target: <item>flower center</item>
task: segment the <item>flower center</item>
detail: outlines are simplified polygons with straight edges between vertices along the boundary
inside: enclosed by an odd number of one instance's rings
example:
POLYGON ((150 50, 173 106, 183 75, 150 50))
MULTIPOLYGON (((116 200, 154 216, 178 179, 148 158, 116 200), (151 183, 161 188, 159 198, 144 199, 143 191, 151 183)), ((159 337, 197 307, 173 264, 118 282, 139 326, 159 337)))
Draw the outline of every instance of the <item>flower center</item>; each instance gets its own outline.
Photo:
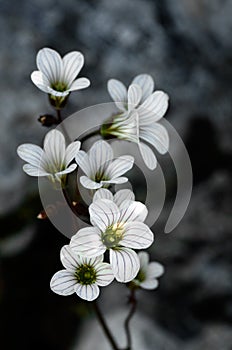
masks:
POLYGON ((101 238, 104 245, 108 248, 112 248, 118 246, 123 236, 124 229, 122 223, 116 223, 116 224, 109 226, 102 235, 101 238))
POLYGON ((136 277, 135 276, 135 280, 138 280, 141 284, 146 278, 146 273, 145 275, 144 271, 140 270, 139 271, 136 277))
POLYGON ((106 181, 109 179, 105 176, 104 172, 97 172, 95 175, 93 180, 99 183, 100 182, 105 180, 106 181))
POLYGON ((97 278, 95 269, 92 266, 85 264, 78 267, 75 272, 75 276, 77 280, 77 282, 83 285, 87 285, 95 283, 97 278))
POLYGON ((53 83, 51 86, 54 90, 61 92, 63 92, 67 90, 67 84, 58 81, 58 82, 53 83))

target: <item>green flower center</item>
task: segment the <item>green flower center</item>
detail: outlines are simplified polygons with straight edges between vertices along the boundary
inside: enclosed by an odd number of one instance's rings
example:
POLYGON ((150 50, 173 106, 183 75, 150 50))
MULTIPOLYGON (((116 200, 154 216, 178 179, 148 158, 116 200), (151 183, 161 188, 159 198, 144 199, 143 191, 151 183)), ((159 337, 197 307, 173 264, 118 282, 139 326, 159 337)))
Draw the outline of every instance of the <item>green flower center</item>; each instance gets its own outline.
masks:
POLYGON ((138 280, 141 284, 144 280, 145 282, 146 277, 146 273, 145 275, 144 271, 140 270, 139 271, 136 277, 135 276, 135 280, 138 280))
POLYGON ((119 243, 123 237, 124 229, 122 223, 118 223, 113 225, 112 225, 107 228, 104 233, 102 233, 101 237, 103 244, 108 248, 118 247, 119 243))
POLYGON ((96 182, 104 181, 105 179, 105 181, 110 180, 105 176, 104 172, 97 172, 95 175, 93 180, 96 182))
POLYGON ((67 89, 67 84, 58 81, 58 82, 53 83, 51 86, 51 88, 52 88, 57 91, 62 92, 66 91, 67 89))
POLYGON ((78 267, 75 272, 75 276, 77 280, 77 282, 83 285, 87 285, 92 284, 96 282, 97 277, 95 269, 92 266, 85 264, 78 267))

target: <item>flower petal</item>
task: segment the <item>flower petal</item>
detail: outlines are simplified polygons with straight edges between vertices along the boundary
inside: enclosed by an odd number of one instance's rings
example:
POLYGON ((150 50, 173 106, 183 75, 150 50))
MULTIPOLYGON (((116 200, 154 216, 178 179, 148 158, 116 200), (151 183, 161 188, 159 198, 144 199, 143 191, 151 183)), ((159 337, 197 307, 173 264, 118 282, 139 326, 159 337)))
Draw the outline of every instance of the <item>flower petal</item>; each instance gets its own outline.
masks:
POLYGON ((134 222, 128 222, 124 224, 124 228, 125 230, 123 236, 123 237, 120 242, 121 246, 129 247, 135 249, 142 249, 147 248, 153 243, 154 239, 154 235, 147 225, 141 222, 137 221, 132 221, 134 222))
POLYGON ((60 252, 60 258, 63 265, 66 269, 71 271, 75 271, 81 263, 80 259, 77 254, 74 253, 71 248, 70 245, 67 245, 63 246, 60 252))
POLYGON ((55 173, 55 175, 59 177, 72 172, 77 168, 77 164, 71 164, 71 165, 64 170, 63 170, 59 172, 55 173))
POLYGON ((139 260, 138 256, 132 249, 126 248, 118 248, 114 250, 110 248, 110 262, 112 269, 114 275, 117 281, 125 283, 130 281, 134 279, 137 274, 139 270, 139 260))
POLYGON ((167 94, 162 91, 155 91, 153 94, 148 97, 138 109, 140 123, 146 125, 159 120, 163 117, 167 110, 168 106, 168 102, 169 98, 167 94))
POLYGON ((148 211, 146 207, 143 203, 136 201, 126 200, 122 202, 120 206, 120 222, 127 222, 136 221, 143 222, 147 216, 148 212, 148 211))
POLYGON ((114 202, 119 206, 121 205, 123 201, 128 200, 133 200, 133 201, 135 200, 135 196, 133 192, 131 190, 127 189, 123 189, 118 191, 117 191, 114 196, 114 202))
POLYGON ((150 170, 154 170, 155 169, 157 165, 157 161, 156 157, 153 152, 150 148, 150 147, 143 143, 144 142, 140 142, 138 143, 140 152, 145 164, 150 170))
POLYGON ((140 262, 140 270, 144 271, 145 273, 147 270, 147 269, 149 261, 149 254, 147 252, 143 251, 141 252, 138 253, 138 254, 140 262))
POLYGON ((88 189, 98 189, 102 187, 102 184, 96 182, 90 179, 86 176, 81 176, 80 178, 80 182, 82 185, 84 187, 88 189))
POLYGON ((74 287, 76 284, 77 283, 76 278, 72 272, 65 270, 60 270, 62 271, 58 271, 52 278, 50 283, 50 287, 54 293, 64 296, 70 295, 74 293, 74 287))
POLYGON ((105 173, 104 169, 105 169, 109 161, 113 159, 113 150, 109 143, 105 141, 101 140, 95 142, 88 152, 89 157, 89 161, 91 166, 92 173, 95 175, 97 173, 105 173))
POLYGON ((104 253, 106 249, 101 240, 101 238, 100 231, 95 227, 86 227, 81 229, 71 238, 70 245, 72 250, 76 253, 80 255, 84 255, 87 257, 95 257, 100 255, 104 253))
POLYGON ((96 265, 97 278, 96 283, 100 286, 104 286, 108 285, 113 281, 114 277, 110 264, 106 263, 102 263, 97 267, 96 265))
POLYGON ((42 148, 36 145, 28 143, 29 144, 24 144, 20 145, 17 149, 17 153, 21 159, 22 159, 30 164, 35 166, 39 168, 42 168, 44 151, 43 152, 42 148))
POLYGON ((79 256, 79 257, 81 264, 85 264, 89 265, 93 267, 95 267, 95 271, 97 267, 98 266, 103 262, 104 256, 102 253, 101 255, 91 258, 87 257, 82 255, 83 256, 79 256))
POLYGON ((119 208, 117 206, 113 201, 105 199, 101 199, 97 200, 89 206, 90 220, 93 225, 95 225, 103 232, 105 231, 107 227, 111 226, 112 224, 117 223, 119 218, 120 214, 119 208))
POLYGON ((49 86, 50 84, 46 76, 40 71, 34 71, 33 73, 32 71, 31 78, 32 82, 41 90, 45 92, 45 93, 49 93, 50 91, 49 86))
POLYGON ((68 87, 68 91, 73 91, 87 88, 90 84, 90 83, 89 79, 82 77, 83 78, 79 78, 74 81, 73 82, 69 88, 68 87))
POLYGON ((148 279, 152 278, 156 278, 161 276, 164 272, 164 266, 157 262, 152 262, 148 265, 146 273, 148 279))
POLYGON ((94 202, 99 199, 107 199, 113 201, 114 199, 114 197, 110 190, 104 188, 100 188, 100 189, 96 191, 93 197, 93 202, 94 202))
POLYGON ((50 83, 49 86, 53 83, 59 82, 61 78, 63 67, 62 59, 61 59, 60 55, 56 51, 49 48, 43 48, 38 52, 36 62, 37 60, 37 66, 40 71, 46 76, 50 83))
POLYGON ((169 146, 169 136, 167 131, 164 126, 158 123, 153 124, 155 125, 149 125, 145 127, 140 128, 139 134, 140 138, 144 140, 154 146, 161 154, 165 154, 168 150, 169 146))
POLYGON ((63 74, 62 79, 68 86, 68 88, 70 88, 72 83, 76 77, 79 73, 84 63, 84 57, 82 53, 77 51, 72 51, 74 52, 70 52, 63 57, 63 74))
POLYGON ((36 176, 34 177, 41 176, 47 176, 51 175, 51 174, 47 172, 40 168, 34 166, 30 164, 26 164, 22 166, 24 167, 23 168, 24 172, 31 176, 36 176))
POLYGON ((55 167, 53 168, 57 170, 58 173, 58 170, 62 170, 62 166, 64 165, 65 151, 65 139, 62 133, 55 129, 48 132, 45 137, 44 144, 44 150, 47 157, 47 158, 51 164, 51 167, 55 167))
POLYGON ((80 167, 85 174, 89 177, 91 177, 93 174, 90 166, 89 157, 87 153, 81 150, 79 151, 78 151, 75 157, 75 160, 76 162, 80 167))
POLYGON ((127 90, 124 84, 118 80, 114 79, 110 79, 107 84, 108 91, 113 100, 118 108, 123 111, 126 110, 125 105, 127 102, 127 90))
POLYGON ((140 86, 136 84, 133 84, 129 86, 128 93, 128 111, 130 111, 137 107, 141 99, 142 95, 142 90, 140 86))
POLYGON ((110 184, 120 184, 124 183, 128 181, 128 178, 126 177, 117 177, 119 178, 115 178, 108 180, 101 181, 102 186, 103 185, 110 184))
POLYGON ((142 91, 142 97, 141 102, 142 102, 149 97, 152 93, 154 89, 154 81, 152 77, 150 75, 146 74, 140 74, 133 79, 132 84, 137 84, 141 87, 142 91))
POLYGON ((74 158, 77 154, 77 153, 79 150, 81 145, 80 141, 75 141, 68 145, 67 149, 66 147, 65 156, 65 165, 67 166, 74 158))
POLYGON ((92 301, 96 299, 99 295, 100 291, 99 288, 96 283, 95 284, 91 284, 87 285, 76 284, 75 289, 76 294, 81 298, 88 301, 92 301))
POLYGON ((134 158, 132 156, 126 155, 124 155, 119 157, 110 163, 105 171, 106 176, 110 178, 111 179, 120 177, 122 175, 128 171, 133 167, 134 162, 134 158))
POLYGON ((140 287, 144 288, 145 289, 151 290, 157 288, 159 284, 158 280, 157 279, 154 279, 150 280, 145 280, 145 281, 140 283, 140 287))

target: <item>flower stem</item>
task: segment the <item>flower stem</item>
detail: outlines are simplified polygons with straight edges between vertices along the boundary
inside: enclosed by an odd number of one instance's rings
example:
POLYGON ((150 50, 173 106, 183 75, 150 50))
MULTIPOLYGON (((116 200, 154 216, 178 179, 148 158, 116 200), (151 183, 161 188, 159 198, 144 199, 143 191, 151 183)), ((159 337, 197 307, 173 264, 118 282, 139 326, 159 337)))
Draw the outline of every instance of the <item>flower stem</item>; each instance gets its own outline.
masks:
POLYGON ((120 350, 119 349, 115 341, 111 332, 108 327, 100 309, 96 301, 94 302, 93 303, 94 309, 97 317, 104 331, 104 332, 112 347, 112 349, 116 350, 120 350))
POLYGON ((131 293, 129 297, 129 303, 131 304, 131 308, 127 317, 125 320, 124 325, 125 330, 127 339, 127 347, 124 349, 127 350, 131 350, 132 348, 132 343, 130 329, 129 327, 130 321, 134 314, 136 310, 137 302, 135 295, 135 289, 131 289, 131 293))
POLYGON ((58 124, 62 122, 61 111, 60 109, 56 109, 57 115, 58 124))

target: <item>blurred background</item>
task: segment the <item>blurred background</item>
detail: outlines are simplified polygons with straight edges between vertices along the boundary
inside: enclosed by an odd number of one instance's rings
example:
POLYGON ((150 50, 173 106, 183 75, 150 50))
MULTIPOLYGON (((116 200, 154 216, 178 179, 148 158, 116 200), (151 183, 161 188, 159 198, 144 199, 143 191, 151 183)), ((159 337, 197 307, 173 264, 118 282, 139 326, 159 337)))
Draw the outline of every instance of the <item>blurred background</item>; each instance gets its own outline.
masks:
MULTIPOLYGON (((69 240, 54 229, 48 220, 37 220, 36 216, 42 209, 38 195, 37 180, 23 173, 21 161, 17 158, 16 149, 19 144, 27 142, 41 144, 43 137, 48 130, 37 121, 40 114, 53 112, 45 94, 37 89, 30 80, 30 73, 36 69, 36 52, 43 47, 50 47, 64 54, 75 49, 84 53, 86 63, 80 74, 89 78, 92 84, 90 88, 71 95, 63 115, 69 115, 85 107, 110 100, 106 87, 107 79, 118 78, 128 85, 134 76, 141 73, 148 73, 154 77, 157 89, 165 90, 170 95, 170 106, 166 118, 176 129, 186 144, 192 162, 194 181, 193 195, 186 216, 170 236, 162 232, 175 196, 175 174, 169 178, 170 193, 161 217, 154 226, 157 241, 151 251, 152 258, 162 263, 166 269, 158 290, 138 293, 139 302, 138 311, 132 322, 133 349, 152 350, 232 350, 232 249, 231 230, 232 188, 231 184, 232 130, 232 96, 231 92, 232 64, 232 3, 228 0, 152 0, 139 0, 95 1, 67 0, 13 1, 0 0, 0 97, 1 101, 0 110, 0 223, 0 348, 4 350, 24 349, 77 350, 110 349, 96 321, 90 305, 81 301, 74 296, 63 298, 50 292, 49 283, 52 275, 62 267, 59 258, 59 250, 69 240)), ((102 308, 123 348, 124 340, 122 321, 125 313, 127 292, 121 284, 102 289, 102 308)))

